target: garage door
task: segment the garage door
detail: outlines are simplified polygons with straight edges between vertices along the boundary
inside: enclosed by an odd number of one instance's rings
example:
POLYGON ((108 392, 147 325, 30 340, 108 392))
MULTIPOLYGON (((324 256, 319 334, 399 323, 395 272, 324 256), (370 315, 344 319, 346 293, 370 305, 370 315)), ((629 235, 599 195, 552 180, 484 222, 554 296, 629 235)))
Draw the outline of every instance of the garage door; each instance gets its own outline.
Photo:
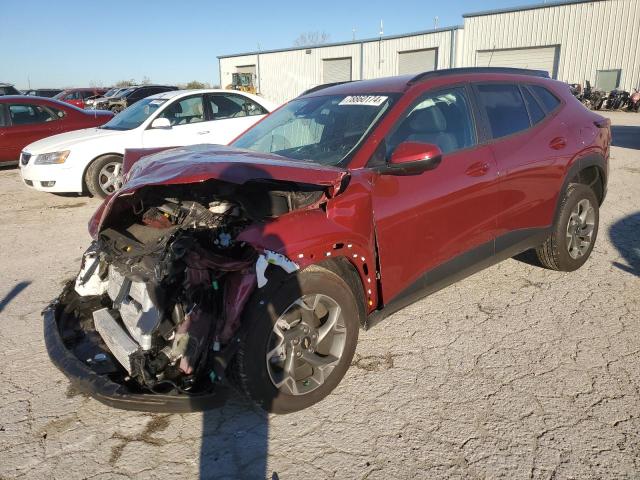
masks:
POLYGON ((323 83, 329 83, 350 81, 352 69, 351 65, 352 59, 350 58, 328 59, 323 59, 323 83))
POLYGON ((425 50, 420 50, 401 52, 398 53, 399 60, 398 65, 399 65, 398 69, 399 75, 410 74, 415 74, 427 71, 431 71, 436 69, 437 49, 423 49, 425 50))
POLYGON ((256 65, 247 65, 243 66, 237 66, 236 68, 236 72, 239 73, 249 73, 253 75, 255 78, 256 74, 256 65))
POLYGON ((510 49, 477 51, 476 64, 479 68, 488 66, 497 67, 503 67, 524 68, 547 71, 555 79, 557 75, 558 46, 552 46, 550 47, 545 47, 518 49, 510 49))

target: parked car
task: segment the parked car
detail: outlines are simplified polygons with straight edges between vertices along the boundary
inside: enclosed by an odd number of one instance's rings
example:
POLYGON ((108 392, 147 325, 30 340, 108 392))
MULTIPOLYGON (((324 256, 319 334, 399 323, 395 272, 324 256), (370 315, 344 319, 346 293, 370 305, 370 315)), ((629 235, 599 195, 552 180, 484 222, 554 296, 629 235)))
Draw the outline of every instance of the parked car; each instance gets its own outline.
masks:
POLYGON ((102 95, 98 95, 85 99, 85 104, 84 109, 96 109, 96 104, 104 101, 109 98, 117 96, 120 92, 124 91, 126 88, 115 87, 110 89, 102 95))
POLYGON ((21 92, 16 89, 12 84, 4 83, 0 82, 0 96, 7 95, 21 95, 21 92))
MULTIPOLYGON (((89 113, 68 104, 52 99, 28 96, 0 96, 0 165, 17 164, 20 153, 25 146, 38 140, 63 132, 99 126, 110 120, 114 115, 110 112, 101 112, 89 113)), ((45 167, 49 165, 50 161, 44 162, 44 158, 36 163, 45 167)), ((23 154, 22 161, 27 162, 29 157, 23 154)))
POLYGON ((60 89, 32 89, 24 92, 24 95, 51 98, 57 95, 63 91, 60 89))
POLYGON ((159 93, 178 90, 177 87, 171 86, 149 85, 145 85, 143 86, 139 86, 131 87, 119 93, 115 96, 95 103, 95 108, 112 111, 116 115, 128 107, 145 98, 159 93))
POLYGON ((178 146, 202 143, 213 143, 226 144, 275 108, 271 103, 259 97, 249 94, 211 89, 207 90, 171 91, 151 96, 138 102, 125 110, 103 126, 55 136, 34 143, 24 148, 24 155, 30 158, 64 152, 68 155, 64 163, 57 165, 39 165, 35 162, 21 163, 21 173, 26 183, 39 190, 54 192, 82 192, 86 190, 97 197, 103 197, 116 190, 121 184, 120 172, 124 153, 127 148, 178 146), (52 186, 43 186, 41 182, 49 182, 52 186))
POLYGON ((68 89, 61 92, 54 97, 56 99, 76 106, 85 109, 85 100, 89 98, 94 98, 102 95, 108 91, 108 89, 102 88, 75 88, 73 89, 68 89))
POLYGON ((126 184, 99 207, 89 224, 94 241, 86 252, 79 275, 45 313, 45 341, 52 360, 79 389, 108 404, 122 408, 161 411, 197 410, 217 405, 228 381, 268 411, 283 413, 299 410, 318 402, 337 386, 351 363, 361 326, 369 327, 407 305, 470 274, 531 248, 543 266, 569 272, 586 263, 598 234, 599 209, 606 192, 611 134, 608 120, 582 106, 565 85, 533 71, 495 68, 441 70, 418 75, 360 81, 317 87, 286 104, 235 140, 229 147, 200 145, 157 152, 135 151, 125 157, 126 184))

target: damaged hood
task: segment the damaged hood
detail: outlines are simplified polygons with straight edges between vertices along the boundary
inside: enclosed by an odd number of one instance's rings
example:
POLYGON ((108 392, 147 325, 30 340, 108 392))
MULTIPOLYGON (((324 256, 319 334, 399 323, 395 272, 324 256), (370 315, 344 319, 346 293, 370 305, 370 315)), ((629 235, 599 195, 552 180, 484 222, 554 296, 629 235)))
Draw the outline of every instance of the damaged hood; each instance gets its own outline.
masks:
POLYGON ((213 179, 239 184, 252 180, 278 180, 324 186, 337 191, 344 178, 349 173, 345 169, 317 164, 310 161, 295 161, 273 154, 266 154, 219 145, 195 145, 167 150, 145 157, 134 164, 128 173, 124 187, 119 194, 124 194, 145 185, 165 185, 200 182, 213 179))
POLYGON ((133 195, 139 189, 147 186, 189 184, 215 180, 237 184, 241 184, 251 181, 266 181, 273 180, 325 187, 327 197, 332 197, 340 192, 350 173, 346 169, 322 165, 309 161, 294 161, 275 154, 266 154, 219 145, 194 145, 166 150, 146 156, 134 163, 126 174, 123 187, 105 200, 94 215, 89 224, 89 232, 95 237, 114 204, 119 198, 133 195))

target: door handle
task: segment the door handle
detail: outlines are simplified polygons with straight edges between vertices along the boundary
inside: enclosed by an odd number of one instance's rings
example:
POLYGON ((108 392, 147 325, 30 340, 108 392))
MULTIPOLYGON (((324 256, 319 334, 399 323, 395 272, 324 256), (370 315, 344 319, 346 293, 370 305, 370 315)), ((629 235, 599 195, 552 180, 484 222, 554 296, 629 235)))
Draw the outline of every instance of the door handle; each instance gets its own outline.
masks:
POLYGON ((489 169, 489 164, 486 162, 476 162, 469 166, 465 172, 467 176, 477 177, 485 175, 489 169))
POLYGON ((202 135, 210 133, 210 131, 201 131, 196 133, 199 135, 202 135))
POLYGON ((549 144, 550 148, 554 149, 555 150, 559 150, 563 149, 567 146, 567 142, 566 138, 562 137, 556 137, 551 140, 549 144))

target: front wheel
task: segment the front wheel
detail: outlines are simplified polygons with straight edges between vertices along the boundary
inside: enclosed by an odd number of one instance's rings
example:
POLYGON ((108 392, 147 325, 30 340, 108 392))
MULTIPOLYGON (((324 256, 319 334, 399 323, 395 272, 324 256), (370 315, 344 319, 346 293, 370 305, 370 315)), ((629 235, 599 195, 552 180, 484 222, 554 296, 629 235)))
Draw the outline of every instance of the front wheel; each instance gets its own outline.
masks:
POLYGON ((85 183, 90 193, 94 196, 99 198, 103 198, 119 189, 122 185, 122 157, 115 155, 108 155, 94 160, 89 166, 85 175, 85 183))
POLYGON ((556 221, 549 237, 541 246, 536 249, 537 256, 542 265, 549 269, 561 271, 573 271, 581 267, 587 260, 594 246, 598 232, 599 220, 599 203, 593 191, 589 186, 582 184, 570 184, 567 189, 562 200, 556 221))
POLYGON ((359 311, 356 298, 344 280, 334 273, 321 267, 312 266, 285 279, 276 289, 257 295, 257 299, 249 304, 244 314, 246 332, 236 357, 232 377, 244 393, 265 410, 276 413, 288 413, 306 408, 320 401, 336 387, 347 371, 355 352, 359 327, 359 311))

